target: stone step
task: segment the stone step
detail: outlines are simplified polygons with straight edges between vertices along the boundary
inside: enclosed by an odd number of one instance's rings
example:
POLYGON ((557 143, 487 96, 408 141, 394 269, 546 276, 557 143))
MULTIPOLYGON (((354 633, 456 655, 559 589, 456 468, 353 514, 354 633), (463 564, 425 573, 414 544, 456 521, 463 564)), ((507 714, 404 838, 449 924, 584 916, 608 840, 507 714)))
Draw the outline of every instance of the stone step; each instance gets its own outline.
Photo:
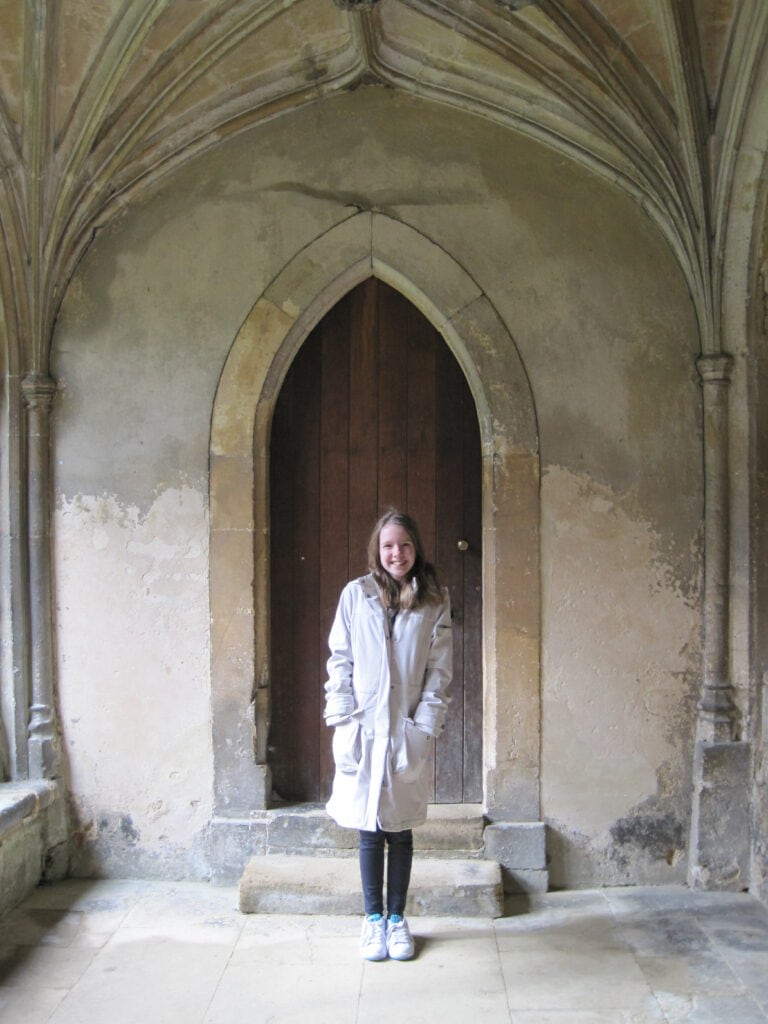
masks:
MULTIPOLYGON (((265 820, 265 853, 284 851, 295 853, 341 853, 345 851, 356 855, 358 840, 357 831, 341 828, 335 824, 322 806, 314 805, 295 806, 270 810, 265 820)), ((433 805, 429 807, 427 820, 415 833, 418 849, 424 851, 440 851, 443 856, 469 857, 482 855, 485 820, 480 805, 433 805)))
MULTIPOLYGON (((247 865, 240 881, 239 896, 240 910, 244 913, 362 915, 361 886, 357 859, 347 856, 303 856, 267 855, 253 857, 247 865)), ((495 918, 503 914, 503 889, 499 864, 489 860, 415 856, 406 913, 412 916, 427 915, 495 918)))
MULTIPOLYGON (((546 865, 546 830, 543 822, 488 821, 480 804, 443 805, 429 806, 427 821, 414 830, 415 856, 455 860, 486 859, 501 866, 503 889, 508 893, 546 892, 548 887, 548 873, 546 865)), ((210 831, 212 880, 215 884, 237 884, 251 858, 271 856, 357 859, 358 835, 356 830, 339 828, 321 805, 302 804, 255 811, 247 818, 213 818, 210 831)))

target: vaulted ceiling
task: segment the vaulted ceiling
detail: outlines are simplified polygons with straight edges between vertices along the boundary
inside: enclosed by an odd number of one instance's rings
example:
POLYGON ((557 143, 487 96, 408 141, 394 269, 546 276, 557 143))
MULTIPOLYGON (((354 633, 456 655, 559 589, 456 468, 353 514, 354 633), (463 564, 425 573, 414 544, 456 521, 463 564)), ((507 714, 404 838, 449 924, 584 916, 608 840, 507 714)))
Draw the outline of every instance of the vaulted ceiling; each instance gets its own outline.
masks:
POLYGON ((7 335, 32 340, 29 368, 44 372, 47 344, 58 305, 73 269, 97 230, 141 190, 227 136, 335 92, 372 84, 405 90, 489 118, 558 149, 624 188, 642 205, 664 233, 687 274, 704 335, 713 330, 717 265, 734 159, 768 33, 768 2, 759 0, 339 0, 0 0, 0 218, 5 254, 0 253, 0 275, 7 335))

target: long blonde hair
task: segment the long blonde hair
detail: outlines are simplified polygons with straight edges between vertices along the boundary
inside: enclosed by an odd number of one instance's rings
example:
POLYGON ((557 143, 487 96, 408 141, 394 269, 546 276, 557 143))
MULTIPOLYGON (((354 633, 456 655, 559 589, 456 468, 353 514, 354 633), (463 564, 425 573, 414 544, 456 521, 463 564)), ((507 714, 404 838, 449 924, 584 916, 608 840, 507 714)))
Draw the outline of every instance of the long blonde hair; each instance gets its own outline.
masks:
POLYGON ((444 598, 435 567, 427 561, 417 524, 412 517, 395 509, 389 509, 376 523, 368 543, 368 566, 378 586, 384 606, 389 609, 417 608, 426 604, 440 604, 444 598), (397 525, 407 532, 414 546, 415 562, 406 580, 399 584, 384 568, 380 558, 380 534, 387 525, 397 525))

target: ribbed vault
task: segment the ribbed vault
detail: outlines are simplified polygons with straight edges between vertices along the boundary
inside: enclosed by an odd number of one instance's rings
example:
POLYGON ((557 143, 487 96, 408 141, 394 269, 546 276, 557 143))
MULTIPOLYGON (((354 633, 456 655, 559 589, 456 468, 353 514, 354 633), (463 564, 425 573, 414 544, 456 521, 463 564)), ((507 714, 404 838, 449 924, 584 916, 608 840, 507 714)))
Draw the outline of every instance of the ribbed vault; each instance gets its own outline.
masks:
POLYGON ((377 3, 336 5, 329 0, 101 0, 2 0, 0 54, 0 221, 3 236, 2 289, 11 360, 20 372, 45 372, 52 325, 71 272, 94 236, 127 202, 200 152, 236 132, 337 91, 373 84, 410 91, 495 120, 561 150, 633 195, 663 231, 686 273, 699 316, 704 351, 718 348, 719 253, 731 199, 730 180, 751 88, 768 34, 768 7, 760 0, 652 0, 381 0, 377 3))

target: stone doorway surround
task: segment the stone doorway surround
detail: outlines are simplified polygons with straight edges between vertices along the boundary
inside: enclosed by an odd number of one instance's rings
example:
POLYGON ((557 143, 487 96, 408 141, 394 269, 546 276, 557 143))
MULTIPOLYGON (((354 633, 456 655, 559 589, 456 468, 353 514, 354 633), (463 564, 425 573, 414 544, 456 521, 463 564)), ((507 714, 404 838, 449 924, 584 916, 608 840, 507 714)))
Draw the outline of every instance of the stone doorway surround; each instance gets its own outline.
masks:
MULTIPOLYGON (((210 454, 210 567, 212 719, 214 759, 214 814, 210 833, 212 878, 224 882, 238 878, 251 855, 268 852, 271 788, 267 748, 271 686, 283 685, 269 676, 269 624, 268 461, 271 418, 285 373, 310 330, 347 291, 372 274, 401 291, 437 328, 461 365, 478 408, 483 462, 483 571, 484 813, 491 823, 527 823, 539 822, 540 712, 539 454, 535 410, 527 376, 511 335, 482 289, 448 253, 417 231, 385 215, 365 212, 352 215, 297 253, 258 299, 235 338, 220 379, 213 407, 210 454)), ((543 870, 543 825, 535 830, 540 839, 531 869, 543 870)))

